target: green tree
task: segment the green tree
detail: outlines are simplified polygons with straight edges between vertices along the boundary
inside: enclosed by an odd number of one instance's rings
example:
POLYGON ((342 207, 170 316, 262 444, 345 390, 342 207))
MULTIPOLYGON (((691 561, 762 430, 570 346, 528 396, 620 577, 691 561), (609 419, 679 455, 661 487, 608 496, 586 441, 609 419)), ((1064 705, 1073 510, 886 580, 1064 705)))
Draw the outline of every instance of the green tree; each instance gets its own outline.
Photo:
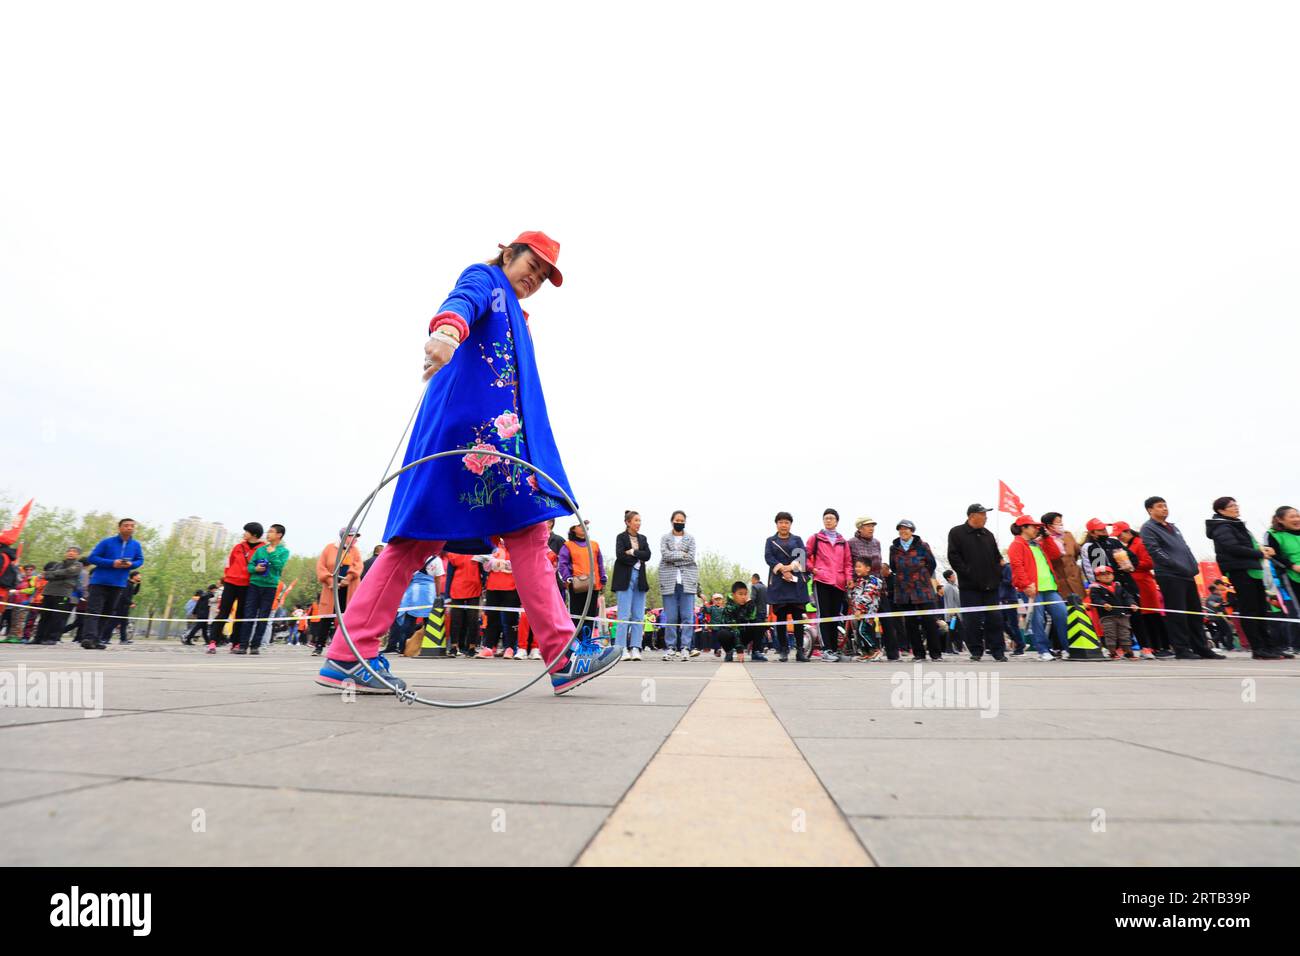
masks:
POLYGON ((319 596, 320 586, 316 578, 316 564, 318 555, 314 554, 306 555, 292 554, 285 566, 281 579, 287 584, 295 584, 284 598, 284 605, 291 610, 296 605, 309 606, 319 596))
MULTIPOLYGON (((134 617, 184 618, 184 605, 195 592, 221 580, 226 554, 218 549, 194 545, 186 546, 173 536, 161 541, 154 529, 147 529, 144 537, 136 530, 145 551, 145 563, 141 569, 141 589, 135 600, 134 617)), ((160 622, 158 626, 147 628, 149 633, 175 634, 185 626, 180 623, 160 622)))

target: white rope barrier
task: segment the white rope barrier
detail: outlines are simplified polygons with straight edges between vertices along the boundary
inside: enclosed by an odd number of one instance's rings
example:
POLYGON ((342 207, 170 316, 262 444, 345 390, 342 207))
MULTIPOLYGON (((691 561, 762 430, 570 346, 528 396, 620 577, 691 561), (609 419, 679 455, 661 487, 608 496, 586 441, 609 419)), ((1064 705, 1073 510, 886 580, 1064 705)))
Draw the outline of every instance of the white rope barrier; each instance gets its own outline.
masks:
MULTIPOLYGON (((1032 607, 1068 604, 1064 599, 1030 604, 997 604, 950 609, 941 607, 903 611, 877 612, 862 615, 808 616, 797 619, 730 623, 726 624, 648 622, 644 620, 629 620, 588 615, 585 619, 607 624, 637 624, 659 628, 731 629, 753 627, 767 628, 793 624, 810 625, 825 622, 843 622, 864 619, 877 619, 948 615, 958 617, 963 614, 1005 610, 1032 611, 1032 607)), ((337 614, 247 618, 213 618, 202 621, 192 618, 168 618, 111 614, 93 614, 68 608, 52 611, 69 616, 109 618, 117 621, 196 624, 203 623, 208 625, 232 623, 276 622, 295 625, 305 618, 308 622, 333 619, 337 614)), ((1278 623, 1300 624, 1300 619, 1283 615, 1260 616, 1238 615, 1218 615, 1211 612, 1138 606, 1138 611, 1162 614, 1180 614, 1205 617, 1220 617, 1225 620, 1250 620, 1278 623)), ((469 611, 489 611, 527 613, 521 606, 506 607, 454 604, 449 601, 444 606, 445 611, 457 608, 469 611)), ((49 610, 43 606, 0 601, 0 607, 24 608, 37 612, 49 610)), ((432 610, 433 604, 398 607, 397 613, 432 610)), ((570 614, 571 619, 578 620, 582 615, 570 614)))

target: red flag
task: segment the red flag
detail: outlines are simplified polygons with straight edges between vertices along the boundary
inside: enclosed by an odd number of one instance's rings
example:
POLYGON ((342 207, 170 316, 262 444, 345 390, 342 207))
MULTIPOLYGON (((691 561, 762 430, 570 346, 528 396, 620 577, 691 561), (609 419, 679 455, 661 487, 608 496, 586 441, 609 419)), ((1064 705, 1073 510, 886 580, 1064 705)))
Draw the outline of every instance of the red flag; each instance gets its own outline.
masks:
POLYGON ((15 516, 9 527, 0 532, 0 544, 11 545, 17 541, 27 521, 35 499, 30 499, 26 504, 15 516))
POLYGON ((1025 513, 1024 506, 1018 497, 1005 483, 999 480, 998 510, 1017 517, 1025 513))
POLYGON ((273 601, 272 610, 280 609, 285 595, 293 589, 297 583, 297 578, 293 582, 286 585, 282 580, 277 586, 276 596, 273 601))

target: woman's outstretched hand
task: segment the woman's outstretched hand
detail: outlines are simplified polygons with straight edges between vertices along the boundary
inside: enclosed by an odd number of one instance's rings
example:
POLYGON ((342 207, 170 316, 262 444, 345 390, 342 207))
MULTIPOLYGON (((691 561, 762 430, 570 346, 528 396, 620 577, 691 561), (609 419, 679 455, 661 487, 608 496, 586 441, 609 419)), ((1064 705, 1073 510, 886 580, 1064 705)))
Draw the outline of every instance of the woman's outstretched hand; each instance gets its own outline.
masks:
POLYGON ((427 340, 424 348, 425 354, 423 380, 428 381, 433 375, 450 361, 455 349, 447 343, 432 337, 427 340))

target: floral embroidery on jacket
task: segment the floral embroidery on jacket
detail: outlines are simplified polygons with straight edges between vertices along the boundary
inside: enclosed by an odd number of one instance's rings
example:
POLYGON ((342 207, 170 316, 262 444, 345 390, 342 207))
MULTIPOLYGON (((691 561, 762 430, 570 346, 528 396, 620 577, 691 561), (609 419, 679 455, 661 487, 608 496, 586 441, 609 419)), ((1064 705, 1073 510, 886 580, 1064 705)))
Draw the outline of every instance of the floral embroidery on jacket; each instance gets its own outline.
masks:
POLYGON ((557 499, 540 491, 536 477, 526 466, 500 457, 502 452, 518 458, 525 458, 525 441, 522 422, 515 411, 506 410, 481 424, 475 429, 475 439, 460 447, 474 452, 463 457, 464 468, 477 476, 474 491, 460 494, 459 500, 472 510, 489 506, 511 494, 528 493, 540 507, 552 507, 560 503, 557 499))

